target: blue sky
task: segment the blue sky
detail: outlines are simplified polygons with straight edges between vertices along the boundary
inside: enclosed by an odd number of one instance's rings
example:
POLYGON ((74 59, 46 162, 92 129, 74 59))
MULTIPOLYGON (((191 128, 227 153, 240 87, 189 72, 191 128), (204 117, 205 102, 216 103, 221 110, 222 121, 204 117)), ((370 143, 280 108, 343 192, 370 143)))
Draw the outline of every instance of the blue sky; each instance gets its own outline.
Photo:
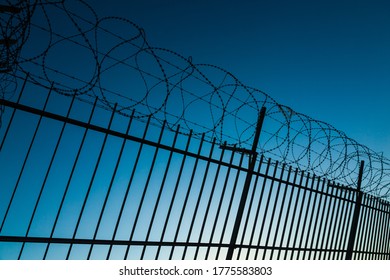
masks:
POLYGON ((231 72, 247 85, 263 90, 280 103, 292 107, 294 110, 330 124, 343 131, 350 137, 378 152, 383 152, 388 158, 390 154, 390 124, 388 120, 388 110, 390 86, 390 2, 382 0, 366 0, 275 1, 250 1, 246 0, 234 1, 128 1, 112 0, 109 5, 104 1, 94 1, 93 5, 99 15, 116 15, 126 17, 144 28, 148 42, 153 46, 171 49, 181 54, 185 57, 192 56, 194 63, 207 63, 219 66, 231 72))

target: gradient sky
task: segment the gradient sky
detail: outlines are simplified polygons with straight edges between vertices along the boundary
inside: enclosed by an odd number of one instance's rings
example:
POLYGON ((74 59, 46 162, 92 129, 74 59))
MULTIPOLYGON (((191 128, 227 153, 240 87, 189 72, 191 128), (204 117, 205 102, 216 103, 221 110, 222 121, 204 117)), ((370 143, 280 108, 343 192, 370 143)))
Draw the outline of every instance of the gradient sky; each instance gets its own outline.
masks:
POLYGON ((385 0, 325 0, 313 1, 305 0, 263 1, 238 0, 226 1, 219 0, 161 1, 156 0, 140 1, 111 0, 109 6, 106 1, 93 1, 93 5, 99 16, 113 15, 126 17, 144 28, 148 42, 153 46, 167 48, 179 53, 186 57, 192 56, 194 63, 207 63, 217 65, 231 72, 243 82, 266 92, 278 102, 291 107, 296 111, 329 123, 343 131, 350 137, 378 152, 384 152, 385 156, 390 157, 390 125, 388 114, 388 106, 390 99, 390 2, 385 0))

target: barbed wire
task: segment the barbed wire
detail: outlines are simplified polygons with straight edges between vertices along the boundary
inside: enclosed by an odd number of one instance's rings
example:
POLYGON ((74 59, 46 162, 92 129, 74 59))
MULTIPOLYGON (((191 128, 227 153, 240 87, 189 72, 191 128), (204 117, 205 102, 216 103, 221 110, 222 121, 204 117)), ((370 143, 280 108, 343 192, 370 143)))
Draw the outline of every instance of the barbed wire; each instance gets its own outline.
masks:
MULTIPOLYGON (((117 17, 99 17, 91 5, 81 0, 65 1, 26 0, 22 1, 7 1, 7 5, 1 6, 0 24, 2 40, 0 46, 0 98, 11 98, 19 84, 17 77, 29 74, 29 82, 68 96, 75 95, 87 101, 98 97, 99 105, 109 110, 114 110, 114 103, 118 103, 117 112, 128 117, 135 108, 135 118, 151 118, 158 123, 166 122, 171 129, 180 124, 184 131, 193 131, 193 135, 205 134, 208 140, 216 138, 219 143, 227 142, 238 147, 248 148, 252 144, 257 119, 261 108, 265 106, 267 111, 258 152, 299 168, 351 186, 356 186, 360 161, 364 160, 363 190, 379 197, 388 197, 390 193, 390 163, 387 158, 352 139, 331 125, 314 119, 276 102, 273 98, 261 90, 245 85, 230 72, 215 65, 195 63, 191 57, 185 57, 173 51, 150 45, 142 28, 128 19, 117 17)), ((5 108, 0 108, 1 114, 5 108)))

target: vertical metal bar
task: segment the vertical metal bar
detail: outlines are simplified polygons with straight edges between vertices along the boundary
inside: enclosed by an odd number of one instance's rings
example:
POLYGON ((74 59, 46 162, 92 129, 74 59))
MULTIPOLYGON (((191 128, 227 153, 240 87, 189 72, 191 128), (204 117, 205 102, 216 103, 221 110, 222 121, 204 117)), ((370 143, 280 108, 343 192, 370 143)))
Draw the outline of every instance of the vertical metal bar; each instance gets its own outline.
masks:
MULTIPOLYGON (((164 189, 165 183, 168 173, 173 154, 173 150, 170 150, 168 158, 167 165, 165 169, 163 177, 158 193, 154 209, 153 210, 152 215, 147 232, 145 239, 146 242, 148 242, 150 237, 151 232, 154 222, 158 207, 159 207, 160 203, 161 196, 164 189)), ((172 206, 173 202, 181 176, 182 171, 186 155, 184 155, 184 158, 181 165, 176 184, 174 193, 172 199, 171 204, 172 206)), ((172 148, 175 148, 176 143, 178 135, 180 129, 180 125, 178 125, 174 135, 173 143, 172 144, 172 148)), ((141 255, 140 259, 142 260, 144 257, 146 250, 146 246, 144 246, 141 255)), ((187 153, 188 149, 190 142, 192 131, 188 139, 186 146, 186 151, 187 153)), ((168 220, 167 218, 166 223, 168 220)), ((169 213, 168 216, 169 218, 169 213)))
MULTIPOLYGON (((70 175, 61 200, 59 208, 57 212, 56 216, 50 235, 49 240, 53 237, 58 221, 66 197, 68 192, 69 187, 73 177, 74 172, 78 162, 79 157, 81 153, 87 135, 88 129, 85 129, 82 140, 77 153, 70 175)), ((88 120, 88 125, 91 122, 97 102, 97 98, 96 97, 88 120)), ((43 258, 45 260, 47 256, 50 245, 49 241, 46 246, 45 252, 43 258)))
MULTIPOLYGON (((224 223, 222 231, 220 238, 220 244, 224 243, 223 242, 223 237, 225 236, 227 228, 228 221, 231 216, 230 214, 231 212, 234 199, 236 192, 237 194, 237 189, 239 178, 241 174, 241 170, 238 170, 234 181, 232 192, 230 198, 228 210, 226 214, 224 223)), ((242 167, 243 160, 244 158, 244 154, 241 154, 238 167, 242 167)), ((219 257, 221 247, 219 247, 217 251, 217 256, 219 257)))
POLYGON ((319 234, 320 230, 317 231, 317 225, 321 223, 320 220, 320 214, 322 214, 321 210, 323 194, 326 182, 326 180, 320 177, 316 177, 318 178, 317 188, 318 194, 317 192, 316 197, 319 196, 319 201, 317 205, 314 202, 315 207, 317 208, 314 225, 313 231, 313 235, 311 241, 310 247, 311 249, 309 253, 309 260, 311 259, 311 255, 314 249, 314 254, 313 258, 315 261, 316 257, 316 253, 318 249, 317 244, 318 246, 318 241, 315 248, 314 245, 315 237, 320 235, 319 234), (319 187, 321 182, 322 182, 321 191, 319 187))
POLYGON ((273 191, 273 188, 275 180, 278 167, 279 163, 277 160, 274 167, 274 171, 272 177, 267 200, 263 216, 262 223, 260 230, 258 242, 257 246, 257 250, 256 250, 254 259, 257 259, 259 251, 260 244, 261 242, 261 238, 263 234, 264 229, 267 218, 268 212, 269 207, 273 191))
MULTIPOLYGON (((257 188, 256 187, 260 176, 260 172, 264 157, 261 155, 256 173, 255 182, 254 181, 252 192, 250 196, 250 200, 248 208, 248 213, 244 224, 243 233, 241 238, 240 245, 244 245, 245 234, 247 230, 249 223, 249 219, 253 211, 252 210, 254 199, 256 192, 257 188)), ((240 246, 238 253, 238 259, 240 259, 242 246, 241 248, 240 246)), ((248 248, 247 253, 247 255, 245 259, 248 260, 249 258, 250 248, 248 248)), ((256 220, 255 218, 253 227, 255 226, 256 220)), ((249 245, 251 244, 250 242, 249 245)))
POLYGON ((369 227, 370 231, 370 234, 368 238, 367 247, 367 259, 370 260, 372 256, 372 245, 374 241, 375 230, 375 226, 376 216, 375 214, 376 210, 374 204, 375 206, 375 198, 371 196, 370 197, 371 206, 369 209, 371 214, 370 216, 370 220, 371 222, 369 227))
MULTIPOLYGON (((209 240, 209 243, 211 243, 214 237, 215 232, 217 224, 219 220, 221 208, 222 208, 222 204, 225 198, 225 195, 227 186, 229 179, 230 174, 235 153, 233 152, 231 152, 229 163, 229 165, 227 171, 222 189, 221 197, 218 204, 217 211, 215 217, 215 221, 212 228, 209 240)), ((209 254, 210 250, 210 247, 208 247, 206 252, 206 256, 205 259, 208 259, 209 254)))
MULTIPOLYGON (((289 184, 291 173, 292 168, 293 167, 289 166, 286 182, 283 187, 283 194, 281 204, 276 226, 274 238, 272 243, 272 247, 270 257, 271 261, 273 258, 273 256, 276 245, 277 237, 279 232, 279 228, 281 223, 282 213, 283 215, 284 206, 288 188, 287 187, 289 184)), ((285 165, 284 164, 282 168, 283 171, 285 167, 285 165)), ((279 254, 281 250, 279 248, 278 252, 279 254)), ((285 222, 287 219, 287 215, 285 218, 285 222)), ((281 244, 283 240, 281 238, 281 244)), ((279 185, 280 187, 281 183, 281 181, 279 185)))
POLYGON ((378 219, 376 224, 377 226, 377 235, 375 239, 375 247, 374 245, 375 258, 376 260, 380 260, 382 256, 381 245, 382 241, 383 217, 383 205, 381 199, 377 199, 378 205, 377 203, 377 207, 378 215, 377 213, 378 219))
MULTIPOLYGON (((291 253, 291 259, 293 259, 294 255, 294 251, 297 250, 297 259, 299 259, 299 257, 301 249, 301 244, 298 245, 298 248, 296 247, 299 230, 301 223, 302 216, 305 203, 306 203, 306 195, 308 191, 308 183, 310 179, 310 174, 308 171, 305 183, 303 195, 302 200, 302 202, 300 206, 300 209, 298 217, 296 230, 293 243, 293 249, 291 253)), ((301 234, 300 238, 300 242, 302 241, 303 237, 301 234)))
POLYGON ((334 182, 328 182, 328 184, 326 194, 326 199, 327 203, 324 207, 324 212, 323 217, 324 217, 323 224, 324 225, 321 238, 321 243, 320 248, 321 246, 319 258, 321 259, 322 255, 323 252, 324 254, 324 258, 323 256, 324 261, 326 259, 326 255, 327 249, 325 245, 325 240, 328 233, 329 235, 328 228, 328 222, 330 213, 332 206, 334 188, 330 186, 334 184, 334 182), (327 209, 325 209, 326 206, 327 209))
MULTIPOLYGON (((197 157, 196 157, 193 170, 190 179, 189 184, 181 211, 180 216, 176 230, 173 241, 173 243, 176 243, 178 238, 179 233, 187 206, 187 205, 192 188, 199 161, 199 157, 197 157)), ((164 240, 168 223, 168 221, 170 214, 168 214, 164 226, 160 240, 161 243, 164 240)), ((198 156, 201 154, 202 149, 204 141, 205 134, 203 132, 200 142, 197 153, 198 156)), ((158 259, 161 248, 161 246, 159 246, 156 255, 156 259, 158 259)), ((172 258, 173 254, 174 248, 172 248, 170 254, 170 259, 172 258)), ((170 213, 171 209, 169 212, 170 213)))
MULTIPOLYGON (((341 221, 340 212, 341 204, 343 200, 343 191, 339 190, 340 193, 338 197, 336 212, 334 215, 334 219, 333 232, 330 243, 330 248, 333 250, 332 255, 330 251, 329 254, 329 258, 333 260, 335 260, 336 253, 339 249, 337 247, 335 243, 337 242, 337 238, 341 229, 341 225, 342 225, 341 221)), ((340 187, 339 183, 338 185, 337 183, 338 187, 340 187)), ((344 191, 344 197, 346 193, 344 191)))
POLYGON ((379 254, 380 258, 378 259, 382 260, 384 255, 382 254, 384 253, 383 248, 383 240, 384 230, 385 208, 384 201, 381 199, 379 199, 379 203, 380 205, 379 209, 380 215, 378 225, 379 223, 379 227, 378 240, 376 250, 380 255, 379 254))
MULTIPOLYGON (((209 214, 212 201, 214 198, 214 194, 219 175, 221 166, 222 165, 218 164, 217 169, 215 174, 213 183, 206 208, 206 210, 203 221, 201 227, 200 234, 198 237, 198 243, 201 243, 201 239, 202 240, 205 227, 209 214)), ((225 150, 223 149, 220 155, 220 157, 219 161, 222 162, 224 155, 225 150)), ((194 257, 196 260, 199 252, 199 249, 200 247, 198 246, 195 251, 195 255, 194 257)))
POLYGON ((369 256, 369 246, 371 238, 372 230, 372 217, 373 219, 372 210, 372 201, 373 203, 372 197, 368 194, 364 194, 367 198, 367 205, 366 209, 367 213, 367 223, 365 229, 366 231, 364 237, 364 250, 363 248, 364 254, 364 260, 368 260, 369 256))
MULTIPOLYGON (((298 188, 298 192, 295 200, 293 214, 292 213, 291 223, 288 236, 287 239, 286 246, 287 248, 285 253, 284 260, 286 260, 287 259, 288 249, 292 235, 293 230, 294 226, 295 218, 296 213, 299 202, 300 192, 301 194, 301 188, 304 176, 304 171, 301 171, 300 179, 299 182, 298 186, 295 187, 298 188)), ((292 252, 291 255, 290 259, 292 259, 292 252)))
POLYGON ((390 258, 390 208, 388 203, 387 202, 385 209, 386 213, 385 211, 384 231, 384 239, 383 237, 384 242, 382 248, 384 248, 384 253, 386 254, 384 258, 384 259, 389 260, 390 258))
POLYGON ((387 259, 385 254, 388 252, 386 252, 387 244, 386 246, 387 237, 386 235, 388 226, 386 225, 388 215, 389 215, 387 211, 388 211, 387 209, 388 205, 387 204, 383 204, 383 214, 382 231, 382 236, 381 243, 380 247, 383 254, 382 255, 382 259, 387 259))
POLYGON ((342 215, 342 219, 340 220, 341 224, 341 229, 339 233, 338 239, 339 241, 338 245, 339 251, 337 252, 336 259, 337 260, 343 259, 343 253, 345 246, 346 229, 347 227, 350 207, 347 207, 352 204, 350 203, 351 197, 352 192, 350 190, 346 190, 345 193, 346 193, 345 198, 346 199, 343 203, 342 215))
MULTIPOLYGON (((311 211, 311 214, 307 231, 307 236, 305 244, 305 248, 307 249, 309 244, 309 237, 311 237, 311 242, 310 249, 308 254, 308 258, 310 261, 313 247, 312 248, 314 238, 315 236, 315 227, 314 227, 312 235, 311 236, 311 231, 314 218, 315 216, 317 221, 318 218, 319 208, 318 209, 317 200, 319 194, 318 194, 320 186, 320 181, 321 183, 320 177, 317 177, 313 174, 313 178, 312 179, 314 184, 316 178, 317 180, 316 188, 316 192, 313 189, 313 184, 312 187, 312 192, 315 192, 314 195, 314 199, 311 211)), ((305 259, 306 253, 306 249, 303 254, 303 259, 305 259)))
MULTIPOLYGON (((263 181, 259 198, 259 202, 256 210, 256 214, 254 219, 254 223, 255 223, 252 229, 250 240, 249 244, 252 245, 254 241, 254 237, 258 223, 259 220, 260 210, 262 204, 264 193, 265 188, 270 167, 271 163, 271 159, 269 158, 266 164, 266 168, 265 173, 263 177, 263 181)), ((246 259, 249 259, 250 251, 249 249, 247 252, 246 259)), ((261 157, 261 161, 265 160, 264 159, 263 154, 261 157)))
MULTIPOLYGON (((112 241, 116 239, 119 226, 128 197, 132 184, 138 164, 143 147, 146 136, 150 123, 151 117, 149 116, 146 123, 143 134, 141 143, 137 153, 132 171, 126 189, 121 205, 120 211, 118 216, 114 230, 112 237, 112 241)), ((110 257, 112 250, 113 245, 110 245, 106 258, 107 261, 110 257)), ((135 224, 132 225, 135 226, 135 224)))
POLYGON ((378 252, 377 248, 380 241, 380 237, 379 233, 380 229, 381 222, 380 224, 381 212, 381 206, 380 202, 378 198, 375 198, 375 209, 374 216, 375 214, 374 228, 375 226, 374 233, 375 231, 374 237, 372 241, 372 246, 371 248, 373 259, 378 259, 376 258, 380 255, 377 254, 378 252))
MULTIPOLYGON (((2 141, 0 145, 0 152, 2 149, 8 134, 10 128, 14 118, 16 112, 16 108, 14 108, 12 112, 11 116, 4 134, 2 141)), ((29 74, 27 74, 24 81, 20 92, 17 100, 16 103, 19 104, 21 98, 25 88, 29 74)), ((0 123, 1 125, 1 121, 0 119, 0 123)))
MULTIPOLYGON (((164 226, 162 231, 161 234, 160 242, 162 243, 165 237, 165 236, 167 229, 170 216, 171 218, 171 214, 173 207, 173 205, 176 199, 177 190, 178 190, 181 179, 183 173, 184 167, 185 162, 186 162, 188 150, 190 146, 190 144, 192 137, 192 130, 190 130, 190 134, 188 135, 187 142, 184 155, 182 160, 180 166, 179 174, 178 174, 175 186, 175 188, 172 195, 171 201, 169 205, 167 216, 165 220, 164 226)), ((160 254, 161 249, 161 245, 159 246, 158 246, 155 260, 158 260, 158 258, 160 254)))
MULTIPOLYGON (((18 177, 14 188, 10 199, 7 206, 5 214, 0 226, 0 234, 2 230, 6 220, 11 206, 15 197, 15 195, 19 186, 19 183, 21 179, 23 173, 33 145, 42 121, 43 117, 41 114, 40 116, 36 127, 31 141, 27 152, 23 162, 21 170, 18 177)), ((46 108, 52 91, 52 86, 46 98, 43 108, 43 112, 46 108)))
POLYGON ((347 252, 346 257, 347 261, 352 259, 353 249, 356 237, 357 226, 358 224, 361 206, 362 198, 361 185, 364 166, 364 161, 361 161, 360 166, 357 185, 357 197, 355 206, 353 219, 349 238, 347 252))
POLYGON ((370 238, 371 230, 370 223, 371 225, 371 214, 372 216, 371 206, 372 200, 371 200, 369 195, 365 194, 363 195, 366 197, 367 203, 365 208, 366 214, 366 221, 363 227, 362 228, 362 232, 364 232, 363 238, 362 241, 362 258, 363 260, 367 260, 368 252, 368 246, 370 238))
MULTIPOLYGON (((350 232, 351 224, 352 226, 353 215, 353 211, 356 199, 356 191, 350 191, 350 197, 348 211, 348 216, 346 216, 346 229, 344 234, 343 247, 345 252, 343 254, 343 258, 341 259, 345 259, 346 258, 346 254, 348 242, 348 233, 350 232)), ((356 237, 359 238, 359 235, 356 237)), ((360 224, 362 223, 360 220, 360 224)), ((357 244, 359 244, 358 241, 357 244)), ((355 256, 357 255, 356 253, 355 256)))
MULTIPOLYGON (((41 199, 42 194, 46 185, 47 180, 49 175, 55 158, 66 126, 66 123, 64 122, 61 129, 59 136, 57 140, 56 145, 54 150, 47 170, 37 199, 32 213, 30 219, 25 236, 26 237, 28 236, 37 210, 39 204, 41 199)), ((66 118, 68 118, 70 114, 75 99, 75 95, 73 95, 70 105, 67 112, 66 118)), ((23 251, 25 246, 25 242, 23 242, 22 246, 19 253, 18 260, 20 260, 23 251)))
MULTIPOLYGON (((280 180, 277 187, 275 199, 274 198, 275 203, 274 203, 273 207, 269 224, 268 232, 266 238, 265 244, 264 245, 265 247, 263 251, 263 255, 262 259, 265 259, 268 245, 269 240, 271 235, 273 224, 274 218, 275 220, 275 215, 276 209, 278 205, 279 195, 281 191, 281 181, 283 178, 284 173, 285 169, 285 164, 283 164, 282 167, 279 179, 281 179, 280 180)), ((269 259, 272 259, 273 249, 271 252, 271 258, 269 259)), ((275 240, 277 235, 277 230, 275 233, 275 240)), ((281 209, 280 211, 282 211, 282 206, 281 209)))
MULTIPOLYGON (((201 199, 202 198, 205 185, 211 163, 211 161, 207 161, 207 162, 204 175, 200 189, 197 200, 193 215, 192 217, 191 224, 186 241, 186 243, 189 243, 190 238, 191 238, 193 227, 195 223, 196 216, 198 211, 201 199)), ((209 155, 209 159, 211 159, 213 155, 213 153, 215 146, 216 139, 214 137, 210 150, 209 155)), ((183 261, 188 248, 189 247, 185 247, 183 251, 182 258, 183 261)), ((173 251, 171 251, 171 254, 170 258, 172 257, 173 251)))
MULTIPOLYGON (((98 220, 92 240, 95 240, 97 236, 103 216, 108 200, 109 196, 110 196, 114 181, 116 177, 117 171, 119 167, 122 157, 126 142, 126 138, 123 138, 120 149, 119 153, 114 169, 105 198, 100 212, 98 220)), ((129 118, 128 124, 126 130, 126 135, 128 135, 133 119, 135 111, 133 110, 131 115, 129 118)), ((90 247, 87 258, 88 259, 90 258, 94 245, 93 243, 90 247)))
POLYGON ((266 108, 262 107, 257 123, 251 153, 250 163, 248 167, 248 172, 245 181, 236 218, 233 229, 229 247, 228 252, 226 257, 227 261, 232 259, 233 253, 237 239, 238 233, 242 218, 247 198, 250 186, 251 180, 253 175, 256 162, 257 158, 257 148, 262 127, 266 112, 266 108))
MULTIPOLYGON (((319 246, 320 239, 320 235, 322 231, 322 227, 324 219, 324 215, 327 203, 327 195, 329 188, 329 184, 327 184, 327 180, 324 178, 322 178, 322 182, 323 182, 320 194, 320 199, 318 207, 318 215, 322 214, 321 215, 321 218, 317 218, 316 226, 317 228, 317 224, 319 225, 318 230, 319 231, 314 231, 316 235, 317 236, 316 241, 315 249, 313 259, 317 261, 317 252, 319 252, 319 258, 321 258, 321 249, 319 246), (321 204, 324 196, 324 200, 323 205, 321 204), (325 189, 325 185, 326 187, 326 192, 325 189)), ((313 245, 314 243, 314 237, 313 239, 313 245)))
POLYGON ((381 253, 381 255, 380 259, 382 260, 384 255, 383 256, 384 250, 383 251, 384 245, 384 234, 385 216, 385 205, 381 198, 380 205, 380 213, 381 213, 380 217, 380 221, 379 223, 380 225, 379 240, 377 244, 377 248, 376 250, 381 253))
MULTIPOLYGON (((364 253, 363 253, 365 241, 364 242, 366 234, 368 231, 366 224, 367 224, 368 208, 368 197, 367 195, 363 195, 362 201, 362 205, 361 214, 360 213, 361 218, 359 220, 356 236, 356 245, 358 253, 354 254, 354 259, 360 259, 364 257, 364 253)), ((355 201, 356 201, 357 194, 358 195, 356 191, 355 192, 355 201)), ((352 227, 352 221, 351 223, 351 229, 352 227)))
POLYGON ((382 199, 378 199, 378 224, 377 222, 378 227, 377 236, 374 251, 375 249, 376 256, 376 260, 381 260, 383 255, 381 254, 383 253, 381 249, 383 232, 383 204, 381 200, 382 199))
POLYGON ((329 260, 331 255, 331 241, 335 228, 331 225, 333 225, 333 220, 335 220, 335 216, 336 206, 338 200, 339 192, 340 194, 340 189, 338 188, 337 187, 336 192, 332 198, 333 203, 332 206, 332 213, 330 214, 329 229, 328 234, 326 239, 325 248, 326 250, 325 255, 325 259, 329 260))
MULTIPOLYGON (((306 209, 305 214, 302 225, 302 229, 301 236, 299 244, 299 248, 302 249, 303 242, 303 238, 304 236, 306 237, 305 246, 303 251, 303 255, 302 259, 304 260, 305 259, 307 246, 310 234, 310 229, 307 229, 306 226, 310 208, 312 196, 314 192, 314 184, 316 176, 313 173, 313 177, 311 179, 311 185, 309 190, 309 196, 307 200, 307 205, 306 209), (305 231, 306 229, 306 233, 305 235, 305 231)), ((297 259, 298 257, 299 259, 300 253, 302 251, 298 251, 297 259)), ((313 212, 311 212, 311 215, 313 215, 313 212)))
POLYGON ((370 230, 370 234, 368 239, 367 250, 367 259, 370 260, 372 259, 372 246, 375 240, 375 231, 376 213, 375 201, 374 197, 370 196, 371 208, 370 206, 369 210, 370 209, 371 216, 370 214, 370 223, 371 221, 369 228, 370 230))
MULTIPOLYGON (((145 183, 143 192, 141 197, 140 204, 139 204, 135 218, 134 224, 128 241, 132 241, 137 227, 141 211, 142 210, 147 191, 148 191, 150 181, 154 168, 159 150, 159 147, 156 147, 154 152, 153 157, 148 175, 145 183)), ((160 144, 162 140, 163 134, 163 133, 165 129, 166 122, 164 121, 160 131, 159 137, 157 143, 160 144)), ((124 259, 127 259, 130 248, 130 245, 128 245, 125 254, 124 259)), ((146 246, 148 245, 143 245, 146 246)))
MULTIPOLYGON (((289 220, 290 214, 291 205, 293 200, 294 191, 296 187, 296 180, 299 172, 297 168, 296 168, 294 172, 294 175, 293 182, 286 185, 286 193, 287 191, 288 186, 291 186, 291 190, 288 204, 286 212, 286 216, 284 224, 282 231, 279 247, 283 247, 283 243, 285 236, 286 231, 289 220)), ((277 256, 277 260, 280 260, 281 252, 282 250, 280 249, 277 256)), ((284 258, 285 258, 287 254, 287 250, 284 250, 284 258)), ((286 247, 288 246, 288 243, 285 244, 287 244, 286 247)), ((293 223, 293 220, 290 222, 293 223)), ((291 171, 290 169, 289 172, 291 171)))
MULTIPOLYGON (((72 239, 75 239, 83 214, 87 202, 94 182, 95 181, 95 177, 103 154, 108 136, 107 132, 105 134, 102 146, 99 153, 97 161, 95 165, 91 180, 90 181, 80 212, 75 228, 73 232, 72 239)), ((108 131, 111 127, 114 116, 116 112, 116 108, 117 104, 115 104, 109 121, 108 128, 107 127, 108 131)), ((69 247, 66 258, 66 260, 68 260, 70 256, 73 246, 73 242, 69 247)))
POLYGON ((383 248, 386 248, 387 256, 386 254, 386 259, 390 259, 390 209, 389 204, 387 204, 386 211, 386 217, 385 226, 384 226, 386 231, 384 240, 387 242, 383 245, 383 248))

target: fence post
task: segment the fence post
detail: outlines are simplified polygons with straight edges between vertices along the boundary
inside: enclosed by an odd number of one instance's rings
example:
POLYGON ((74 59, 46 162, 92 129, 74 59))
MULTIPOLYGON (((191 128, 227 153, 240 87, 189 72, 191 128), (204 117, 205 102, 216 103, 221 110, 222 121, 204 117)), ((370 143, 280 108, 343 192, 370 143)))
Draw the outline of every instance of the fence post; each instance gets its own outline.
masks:
POLYGON ((360 166, 357 185, 357 194, 356 201, 352 223, 349 238, 348 245, 347 249, 346 260, 352 260, 353 249, 356 237, 358 223, 359 219, 362 200, 362 194, 361 188, 362 178, 364 166, 364 161, 361 161, 360 166))
POLYGON ((256 162, 257 158, 257 149, 259 138, 266 112, 266 108, 262 106, 257 122, 255 134, 252 146, 252 149, 247 152, 250 156, 248 170, 243 188, 237 213, 234 225, 230 242, 226 259, 228 260, 232 260, 233 253, 236 245, 239 229, 241 223, 244 210, 249 190, 251 181, 253 175, 256 162))

